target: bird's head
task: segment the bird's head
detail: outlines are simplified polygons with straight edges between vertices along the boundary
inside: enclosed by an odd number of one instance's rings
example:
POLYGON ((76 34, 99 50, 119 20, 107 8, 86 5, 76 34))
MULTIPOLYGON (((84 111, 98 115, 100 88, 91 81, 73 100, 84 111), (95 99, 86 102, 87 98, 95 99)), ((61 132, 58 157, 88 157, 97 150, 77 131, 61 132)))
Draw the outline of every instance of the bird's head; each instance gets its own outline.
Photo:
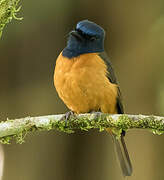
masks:
POLYGON ((63 51, 63 56, 65 56, 69 58, 76 57, 82 54, 89 53, 93 53, 100 52, 104 51, 104 43, 105 33, 104 29, 95 23, 87 20, 85 20, 78 22, 78 24, 76 26, 75 30, 74 30, 69 33, 69 37, 68 39, 66 48, 63 51))

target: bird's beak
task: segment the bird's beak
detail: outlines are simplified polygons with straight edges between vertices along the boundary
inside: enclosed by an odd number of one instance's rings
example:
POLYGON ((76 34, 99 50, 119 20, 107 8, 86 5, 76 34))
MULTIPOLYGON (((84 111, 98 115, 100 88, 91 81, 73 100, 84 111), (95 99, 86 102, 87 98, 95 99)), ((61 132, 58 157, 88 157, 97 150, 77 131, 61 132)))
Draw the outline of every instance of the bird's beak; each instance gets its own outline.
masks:
POLYGON ((70 35, 74 36, 75 38, 81 41, 82 41, 82 36, 75 30, 74 30, 70 32, 70 35))

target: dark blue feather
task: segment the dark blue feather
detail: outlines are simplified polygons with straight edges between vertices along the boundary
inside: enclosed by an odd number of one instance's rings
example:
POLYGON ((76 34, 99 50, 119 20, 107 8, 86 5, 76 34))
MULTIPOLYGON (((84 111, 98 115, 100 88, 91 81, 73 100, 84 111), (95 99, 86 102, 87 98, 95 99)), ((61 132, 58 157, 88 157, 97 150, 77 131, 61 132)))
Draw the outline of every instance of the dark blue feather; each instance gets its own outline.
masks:
POLYGON ((100 27, 100 26, 93 22, 86 20, 82 20, 84 21, 81 21, 77 24, 76 29, 79 30, 80 30, 84 33, 91 36, 100 36, 98 37, 104 36, 105 32, 103 28, 100 27))

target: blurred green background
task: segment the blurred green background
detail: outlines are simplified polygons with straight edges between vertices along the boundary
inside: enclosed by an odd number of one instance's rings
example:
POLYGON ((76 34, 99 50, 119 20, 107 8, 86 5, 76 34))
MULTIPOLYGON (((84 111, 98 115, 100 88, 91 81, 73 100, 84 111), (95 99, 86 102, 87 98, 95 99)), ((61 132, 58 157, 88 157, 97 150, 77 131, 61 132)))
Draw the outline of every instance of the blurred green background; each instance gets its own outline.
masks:
MULTIPOLYGON (((56 59, 61 50, 65 47, 67 34, 76 24, 80 20, 87 19, 95 22, 103 27, 106 31, 106 35, 105 46, 113 64, 122 90, 126 113, 137 114, 147 114, 164 115, 164 54, 164 0, 145 0, 141 1, 121 0, 103 0, 99 1, 87 0, 80 0, 76 1, 70 0, 60 0, 37 1, 27 0, 22 2, 22 9, 19 15, 25 18, 21 21, 13 21, 5 27, 2 38, 0 41, 0 119, 25 117, 51 114, 64 113, 68 110, 58 96, 53 85, 53 73, 56 59)), ((98 180, 105 180, 124 179, 116 159, 111 138, 106 132, 100 133, 95 130, 87 132, 80 132, 70 135, 53 131, 36 133, 28 135, 24 144, 20 145, 13 143, 10 145, 4 145, 5 157, 4 177, 3 180, 98 180)), ((163 136, 154 135, 148 131, 138 130, 132 130, 127 133, 126 140, 129 152, 132 160, 134 172, 130 180, 164 180, 164 175, 163 166, 164 158, 163 154, 164 150, 163 136)))

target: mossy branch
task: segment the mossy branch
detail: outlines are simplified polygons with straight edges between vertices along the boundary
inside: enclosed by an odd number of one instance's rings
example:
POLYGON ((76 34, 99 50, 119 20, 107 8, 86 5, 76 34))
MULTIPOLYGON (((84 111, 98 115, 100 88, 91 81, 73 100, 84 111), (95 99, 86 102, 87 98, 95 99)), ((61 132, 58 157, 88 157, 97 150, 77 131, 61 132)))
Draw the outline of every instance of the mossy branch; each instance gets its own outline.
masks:
POLYGON ((6 24, 10 22, 13 18, 19 20, 23 19, 21 18, 16 17, 17 12, 20 10, 21 6, 18 7, 18 4, 20 0, 0 0, 0 39, 2 35, 2 31, 6 24))
POLYGON ((63 117, 63 114, 60 115, 52 115, 36 117, 29 117, 18 119, 13 120, 9 120, 0 123, 0 139, 1 143, 6 143, 8 144, 12 138, 16 138, 17 143, 22 143, 24 140, 25 135, 29 132, 39 131, 56 130, 68 133, 72 133, 77 129, 87 131, 91 129, 98 129, 102 131, 106 128, 111 127, 109 128, 117 129, 120 133, 122 130, 126 131, 133 128, 148 129, 152 131, 153 133, 158 134, 162 134, 164 131, 164 117, 156 116, 150 115, 152 116, 138 115, 126 115, 128 114, 121 115, 117 114, 113 115, 105 114, 100 114, 97 116, 94 114, 82 114, 75 116, 71 116, 69 120, 67 122, 60 119, 63 117))

